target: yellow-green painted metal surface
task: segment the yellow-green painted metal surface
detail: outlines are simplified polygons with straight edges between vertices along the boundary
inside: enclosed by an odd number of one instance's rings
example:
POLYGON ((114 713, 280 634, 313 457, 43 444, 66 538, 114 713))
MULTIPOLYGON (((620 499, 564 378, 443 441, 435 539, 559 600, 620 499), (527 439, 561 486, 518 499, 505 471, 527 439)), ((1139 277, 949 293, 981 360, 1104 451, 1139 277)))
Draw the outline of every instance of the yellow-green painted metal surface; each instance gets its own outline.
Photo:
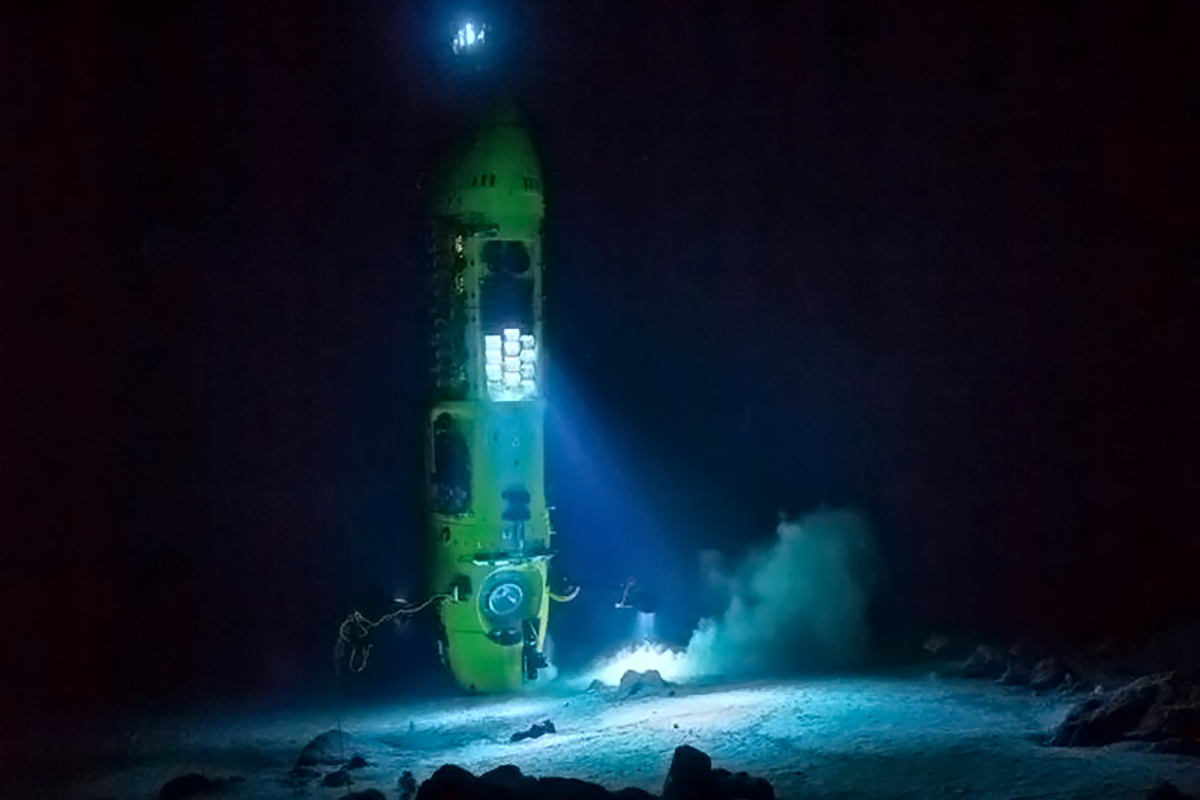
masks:
POLYGON ((542 227, 544 208, 540 167, 527 132, 511 115, 492 120, 444 175, 436 191, 430 247, 433 332, 433 402, 429 412, 427 450, 429 500, 428 531, 434 553, 432 572, 435 589, 450 596, 440 605, 443 657, 458 683, 468 691, 501 692, 519 689, 542 668, 548 612, 547 567, 551 552, 551 531, 544 491, 545 346, 542 323, 542 227))

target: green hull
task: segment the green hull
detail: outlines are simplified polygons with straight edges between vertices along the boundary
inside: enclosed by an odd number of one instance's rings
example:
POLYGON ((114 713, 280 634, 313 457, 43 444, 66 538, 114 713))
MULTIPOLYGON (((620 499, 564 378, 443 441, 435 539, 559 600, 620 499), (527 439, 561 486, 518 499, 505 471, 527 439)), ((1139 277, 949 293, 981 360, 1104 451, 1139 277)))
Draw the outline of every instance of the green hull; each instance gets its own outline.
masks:
POLYGON ((544 209, 539 165, 525 130, 509 119, 485 127, 463 157, 454 163, 438 190, 431 245, 433 303, 434 399, 429 416, 427 452, 429 492, 428 532, 434 552, 432 576, 435 589, 450 596, 440 604, 443 656, 458 683, 469 692, 515 691, 537 676, 546 635, 549 601, 547 577, 551 532, 544 490, 545 351, 542 326, 542 224, 544 209))

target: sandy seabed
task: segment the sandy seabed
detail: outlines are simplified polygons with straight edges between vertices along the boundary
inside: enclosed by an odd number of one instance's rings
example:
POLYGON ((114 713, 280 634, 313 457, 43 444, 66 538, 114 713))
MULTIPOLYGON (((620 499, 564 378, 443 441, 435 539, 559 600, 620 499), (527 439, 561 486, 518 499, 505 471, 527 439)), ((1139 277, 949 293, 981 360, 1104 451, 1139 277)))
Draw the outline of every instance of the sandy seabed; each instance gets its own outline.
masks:
MULTIPOLYGON (((679 685, 673 694, 616 700, 615 689, 588 690, 562 680, 531 694, 502 698, 456 698, 343 711, 340 724, 356 743, 344 755, 362 754, 371 766, 353 772, 353 791, 376 787, 390 798, 398 798, 397 779, 407 769, 421 782, 443 763, 457 764, 476 774, 510 762, 529 775, 575 777, 616 789, 632 786, 659 793, 675 747, 687 743, 711 755, 714 766, 768 778, 780 798, 886 798, 964 796, 983 798, 1141 798, 1166 779, 1188 794, 1200 794, 1200 759, 1152 753, 1132 744, 1095 748, 1050 748, 1040 742, 1081 696, 1041 695, 980 681, 894 674, 679 685), (549 718, 557 733, 513 743, 511 735, 549 718)), ((145 720, 89 738, 57 742, 49 756, 71 769, 41 769, 21 789, 24 796, 150 800, 168 780, 189 772, 245 778, 222 798, 335 798, 347 795, 348 788, 325 788, 317 778, 299 788, 284 781, 303 745, 338 722, 332 711, 145 720)))

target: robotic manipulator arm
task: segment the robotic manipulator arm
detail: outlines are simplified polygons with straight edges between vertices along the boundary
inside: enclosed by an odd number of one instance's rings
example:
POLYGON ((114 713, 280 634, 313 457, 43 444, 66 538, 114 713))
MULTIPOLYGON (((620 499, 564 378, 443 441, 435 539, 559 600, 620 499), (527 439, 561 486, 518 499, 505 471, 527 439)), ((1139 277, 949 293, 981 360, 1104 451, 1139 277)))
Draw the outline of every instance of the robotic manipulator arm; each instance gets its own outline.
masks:
POLYGON ((643 613, 654 613, 657 608, 658 600, 655 594, 643 586, 639 586, 635 578, 631 576, 626 579, 621 588, 621 596, 615 607, 619 609, 633 609, 643 613))

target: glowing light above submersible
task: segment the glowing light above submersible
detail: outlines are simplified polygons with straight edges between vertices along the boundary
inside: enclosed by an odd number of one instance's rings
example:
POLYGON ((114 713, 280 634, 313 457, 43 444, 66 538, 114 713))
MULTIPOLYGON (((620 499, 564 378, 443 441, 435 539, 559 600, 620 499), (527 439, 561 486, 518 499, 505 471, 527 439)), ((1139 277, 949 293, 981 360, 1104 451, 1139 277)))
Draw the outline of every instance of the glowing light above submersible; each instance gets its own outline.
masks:
POLYGON ((472 21, 466 21, 459 27, 452 40, 452 49, 456 55, 466 51, 475 49, 483 45, 486 40, 487 25, 477 24, 472 21))

